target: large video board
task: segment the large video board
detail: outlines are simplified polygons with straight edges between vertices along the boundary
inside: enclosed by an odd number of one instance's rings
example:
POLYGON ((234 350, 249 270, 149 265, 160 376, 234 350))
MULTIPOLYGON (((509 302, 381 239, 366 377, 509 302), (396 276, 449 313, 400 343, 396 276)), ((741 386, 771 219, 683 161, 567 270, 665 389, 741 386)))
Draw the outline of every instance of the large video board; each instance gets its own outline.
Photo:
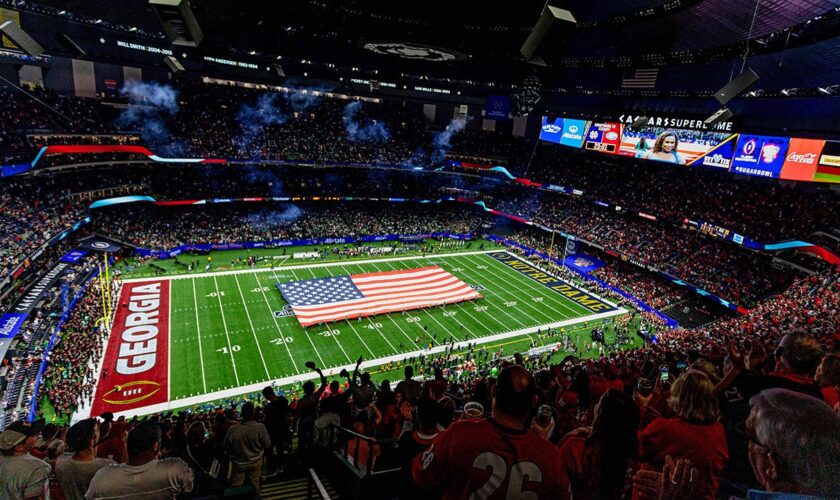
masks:
MULTIPOLYGON (((732 134, 727 132, 699 130, 675 129, 650 126, 644 126, 637 130, 632 130, 625 128, 622 138, 620 154, 626 156, 633 156, 638 158, 684 165, 689 165, 693 164, 718 146, 732 138, 732 134)), ((709 164, 705 166, 722 167, 728 168, 728 161, 721 159, 719 163, 709 164)), ((719 160, 721 152, 717 152, 719 160)))

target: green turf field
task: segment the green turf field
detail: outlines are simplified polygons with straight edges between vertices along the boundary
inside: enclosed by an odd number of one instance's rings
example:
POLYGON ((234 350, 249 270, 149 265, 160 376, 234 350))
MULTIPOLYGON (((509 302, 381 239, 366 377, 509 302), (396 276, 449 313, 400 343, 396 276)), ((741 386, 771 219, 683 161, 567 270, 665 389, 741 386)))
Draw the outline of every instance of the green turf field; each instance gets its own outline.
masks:
POLYGON ((525 351, 536 329, 563 325, 571 330, 586 320, 622 314, 623 310, 612 307, 607 310, 587 306, 586 302, 567 297, 580 295, 579 291, 559 291, 522 272, 522 268, 534 275, 537 270, 497 249, 494 254, 508 260, 503 261, 478 251, 421 256, 402 255, 351 261, 284 262, 284 267, 172 276, 169 282, 169 345, 168 408, 176 408, 253 391, 272 381, 282 385, 313 376, 303 364, 311 360, 325 368, 325 373, 336 375, 341 367, 352 365, 361 354, 371 369, 422 351, 428 353, 440 352, 449 340, 476 342, 492 347, 507 344, 525 351), (301 327, 296 318, 283 309, 287 304, 276 287, 276 283, 331 276, 417 268, 436 264, 479 290, 484 298, 458 304, 334 323, 327 326, 301 327))

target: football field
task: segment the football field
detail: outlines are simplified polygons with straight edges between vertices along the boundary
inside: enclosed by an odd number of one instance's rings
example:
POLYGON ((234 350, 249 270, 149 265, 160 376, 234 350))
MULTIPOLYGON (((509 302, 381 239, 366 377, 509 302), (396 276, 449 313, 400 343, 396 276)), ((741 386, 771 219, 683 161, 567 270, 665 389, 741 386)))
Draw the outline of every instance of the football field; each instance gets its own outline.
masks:
POLYGON ((175 408, 258 390, 269 383, 289 384, 315 376, 304 364, 312 360, 327 373, 337 374, 342 367, 350 367, 363 355, 366 368, 424 353, 441 352, 451 340, 457 345, 530 337, 539 329, 555 328, 626 313, 610 302, 546 274, 508 252, 495 250, 419 256, 385 257, 358 261, 306 262, 274 268, 127 280, 123 283, 91 413, 107 412, 137 414, 175 408), (436 264, 476 289, 484 297, 471 301, 404 312, 393 313, 303 328, 275 284, 307 279, 419 268, 436 264))

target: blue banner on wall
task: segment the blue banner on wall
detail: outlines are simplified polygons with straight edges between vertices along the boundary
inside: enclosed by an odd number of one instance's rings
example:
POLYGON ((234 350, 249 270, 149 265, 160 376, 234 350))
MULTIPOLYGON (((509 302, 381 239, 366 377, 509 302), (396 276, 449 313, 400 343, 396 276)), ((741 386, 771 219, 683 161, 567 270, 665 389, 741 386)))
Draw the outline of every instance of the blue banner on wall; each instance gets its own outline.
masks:
POLYGON ((8 313, 0 317, 0 339, 10 339, 14 337, 20 329, 27 316, 27 313, 8 313))
POLYGON ((75 263, 82 259, 88 253, 87 250, 79 249, 74 249, 61 257, 60 261, 68 263, 75 263))
POLYGON ((602 260, 582 253, 575 253, 566 257, 564 261, 567 267, 569 267, 579 272, 590 273, 604 266, 605 264, 602 260))
POLYGON ((510 111, 510 98, 506 96, 491 95, 487 97, 486 106, 485 117, 489 119, 500 120, 506 120, 510 111))

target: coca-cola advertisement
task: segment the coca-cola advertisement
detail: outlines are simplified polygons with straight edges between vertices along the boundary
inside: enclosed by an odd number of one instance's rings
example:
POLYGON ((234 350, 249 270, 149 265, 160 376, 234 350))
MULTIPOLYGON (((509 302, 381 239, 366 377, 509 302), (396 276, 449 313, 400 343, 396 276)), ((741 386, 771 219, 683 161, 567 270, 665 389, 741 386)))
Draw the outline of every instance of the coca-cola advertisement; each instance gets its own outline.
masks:
POLYGON ((808 181, 812 181, 819 161, 820 154, 825 143, 824 140, 792 138, 789 145, 781 171, 780 178, 789 180, 808 181))

